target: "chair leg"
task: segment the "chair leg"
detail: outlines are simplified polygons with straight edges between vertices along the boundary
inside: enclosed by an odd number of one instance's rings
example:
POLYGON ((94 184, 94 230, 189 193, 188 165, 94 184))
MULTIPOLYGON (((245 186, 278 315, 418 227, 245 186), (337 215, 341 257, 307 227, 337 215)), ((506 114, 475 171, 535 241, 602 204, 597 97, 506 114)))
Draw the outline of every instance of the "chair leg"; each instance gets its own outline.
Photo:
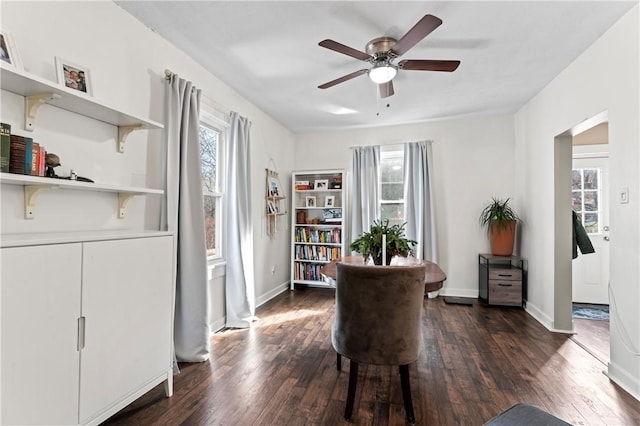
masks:
POLYGON ((358 364, 352 360, 350 362, 350 369, 348 391, 347 400, 346 404, 344 417, 347 421, 351 419, 354 404, 358 372, 358 364))
POLYGON ((401 383, 402 392, 406 415, 407 421, 409 424, 414 425, 415 423, 415 419, 412 402, 410 385, 409 370, 408 365, 400 365, 399 367, 401 383))
POLYGON ((341 371, 342 367, 342 358, 341 354, 338 353, 336 354, 337 356, 336 360, 337 364, 337 371, 341 371))

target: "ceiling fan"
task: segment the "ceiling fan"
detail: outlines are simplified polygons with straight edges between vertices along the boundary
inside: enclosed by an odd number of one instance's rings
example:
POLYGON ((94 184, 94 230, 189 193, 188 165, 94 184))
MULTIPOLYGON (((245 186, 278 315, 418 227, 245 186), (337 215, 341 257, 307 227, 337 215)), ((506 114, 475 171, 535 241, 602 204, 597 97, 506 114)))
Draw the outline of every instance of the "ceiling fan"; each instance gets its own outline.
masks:
POLYGON ((364 74, 368 74, 370 79, 378 85, 380 97, 384 98, 394 95, 394 90, 392 81, 398 70, 434 71, 453 72, 458 68, 460 61, 454 60, 403 60, 394 65, 393 61, 400 57, 442 24, 442 20, 432 15, 427 14, 414 25, 399 41, 391 37, 378 37, 368 42, 365 48, 366 53, 329 39, 321 41, 319 46, 368 62, 373 66, 368 69, 362 69, 346 75, 321 85, 317 88, 326 89, 364 74))

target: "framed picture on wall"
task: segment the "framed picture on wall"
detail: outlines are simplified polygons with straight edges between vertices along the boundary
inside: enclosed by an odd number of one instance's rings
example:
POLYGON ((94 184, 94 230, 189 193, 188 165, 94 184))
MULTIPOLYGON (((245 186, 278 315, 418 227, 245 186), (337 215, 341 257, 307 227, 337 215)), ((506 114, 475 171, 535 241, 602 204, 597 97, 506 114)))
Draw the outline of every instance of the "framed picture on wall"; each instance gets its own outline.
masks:
POLYGON ((12 34, 10 32, 0 29, 0 58, 5 64, 20 70, 22 69, 22 64, 18 52, 14 43, 12 34))
POLYGON ((305 206, 308 207, 316 207, 316 197, 314 196, 306 196, 305 199, 305 206))
POLYGON ((282 196, 282 193, 280 188, 280 184, 278 178, 271 175, 268 179, 268 186, 269 186, 268 190, 269 194, 267 195, 274 197, 278 197, 282 196))
POLYGON ((87 94, 92 95, 92 83, 89 68, 75 64, 70 61, 63 59, 59 57, 55 57, 57 78, 58 79, 58 83, 72 89, 87 93, 87 94))

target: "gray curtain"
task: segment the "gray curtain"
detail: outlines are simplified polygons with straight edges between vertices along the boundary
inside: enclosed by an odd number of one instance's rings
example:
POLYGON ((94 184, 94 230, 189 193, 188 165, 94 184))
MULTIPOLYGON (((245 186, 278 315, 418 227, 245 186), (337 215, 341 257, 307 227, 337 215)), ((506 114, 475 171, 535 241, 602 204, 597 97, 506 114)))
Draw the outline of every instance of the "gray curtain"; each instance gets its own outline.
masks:
POLYGON ((166 80, 165 101, 167 149, 166 159, 166 195, 163 205, 161 221, 163 227, 174 233, 175 284, 176 288, 175 303, 174 342, 175 357, 178 361, 195 362, 207 361, 210 353, 210 332, 208 324, 208 292, 203 200, 199 144, 199 114, 201 91, 190 82, 180 78, 175 74, 170 74, 166 80))
POLYGON ((226 162, 227 168, 225 214, 226 226, 224 250, 227 262, 226 273, 226 327, 243 328, 249 327, 251 321, 255 319, 255 294, 254 271, 253 230, 251 216, 251 181, 250 138, 251 122, 245 118, 232 111, 231 116, 231 124, 226 149, 226 162))
POLYGON ((380 146, 368 146, 366 147, 357 147, 353 149, 353 157, 352 168, 353 172, 352 187, 352 209, 351 232, 351 240, 360 236, 364 231, 368 231, 373 221, 380 217, 379 197, 380 155, 380 146))
POLYGON ((432 261, 437 263, 437 244, 433 194, 431 185, 432 163, 432 145, 431 140, 404 144, 404 190, 406 233, 407 237, 418 242, 413 254, 418 258, 432 261))

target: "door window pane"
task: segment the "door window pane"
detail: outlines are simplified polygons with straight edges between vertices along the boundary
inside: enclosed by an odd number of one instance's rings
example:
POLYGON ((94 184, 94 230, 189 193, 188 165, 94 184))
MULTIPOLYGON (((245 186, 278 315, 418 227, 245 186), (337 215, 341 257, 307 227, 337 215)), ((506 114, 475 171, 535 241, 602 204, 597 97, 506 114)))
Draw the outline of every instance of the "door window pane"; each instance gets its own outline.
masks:
POLYGON ((572 172, 572 208, 578 215, 587 233, 600 233, 600 216, 601 214, 599 201, 600 189, 600 169, 574 169, 572 172))

